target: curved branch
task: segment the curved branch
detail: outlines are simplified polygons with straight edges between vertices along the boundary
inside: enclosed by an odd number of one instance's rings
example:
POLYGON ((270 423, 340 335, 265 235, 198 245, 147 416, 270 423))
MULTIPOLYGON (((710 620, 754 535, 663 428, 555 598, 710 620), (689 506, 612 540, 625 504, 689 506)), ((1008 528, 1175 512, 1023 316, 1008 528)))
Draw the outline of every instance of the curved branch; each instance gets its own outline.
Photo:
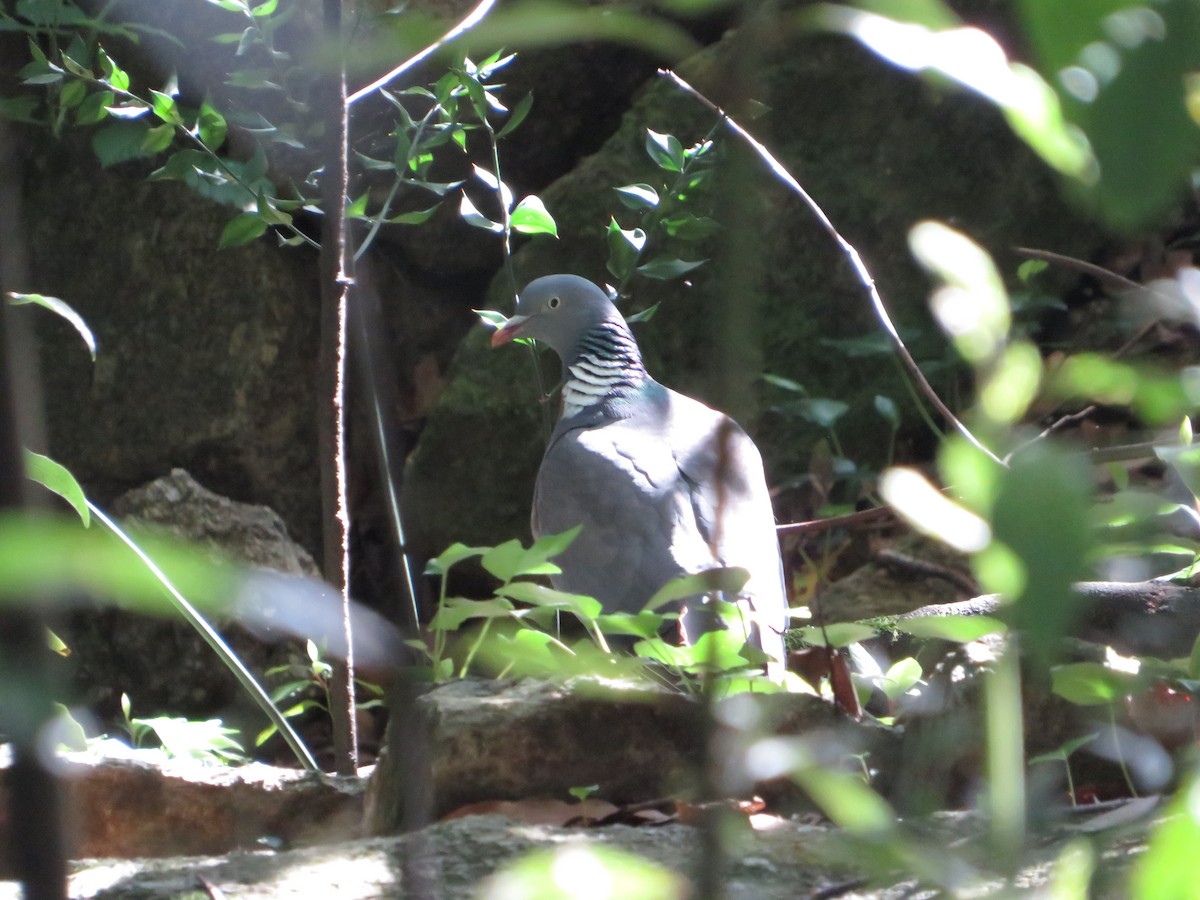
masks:
POLYGON ((362 88, 346 96, 346 106, 350 106, 377 90, 385 86, 444 46, 475 26, 491 11, 497 0, 481 0, 459 23, 437 40, 384 75, 362 88))
POLYGON ((727 127, 751 147, 775 175, 800 197, 847 257, 870 298, 876 315, 889 337, 897 354, 922 391, 941 415, 971 444, 1000 465, 1006 465, 998 456, 981 442, 939 397, 906 347, 891 319, 873 278, 855 247, 837 230, 823 210, 783 165, 769 150, 719 107, 671 70, 660 69, 659 74, 671 79, 680 89, 692 96, 720 117, 727 127))

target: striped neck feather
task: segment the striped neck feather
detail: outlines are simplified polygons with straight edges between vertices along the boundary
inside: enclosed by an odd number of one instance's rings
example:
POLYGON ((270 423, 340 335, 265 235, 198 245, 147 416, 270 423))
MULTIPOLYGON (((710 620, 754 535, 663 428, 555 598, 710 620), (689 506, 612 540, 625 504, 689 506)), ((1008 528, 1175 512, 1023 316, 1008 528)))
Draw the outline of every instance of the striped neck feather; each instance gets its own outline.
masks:
POLYGON ((601 323, 589 330, 580 341, 575 350, 574 358, 564 366, 563 399, 562 418, 570 417, 594 405, 625 398, 644 383, 648 377, 636 342, 624 321, 609 320, 601 323))

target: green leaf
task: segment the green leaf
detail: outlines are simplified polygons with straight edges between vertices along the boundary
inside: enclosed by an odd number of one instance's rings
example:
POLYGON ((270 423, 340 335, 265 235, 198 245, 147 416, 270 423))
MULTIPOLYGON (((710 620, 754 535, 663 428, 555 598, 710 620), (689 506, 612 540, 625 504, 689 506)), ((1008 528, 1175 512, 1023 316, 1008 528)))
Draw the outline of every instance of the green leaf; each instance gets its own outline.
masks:
POLYGON ((884 675, 881 684, 881 688, 886 697, 893 700, 898 697, 902 696, 919 682, 923 676, 923 671, 920 663, 912 657, 906 657, 893 664, 884 675))
POLYGON ((1053 761, 1064 762, 1077 750, 1098 737, 1098 733, 1092 733, 1068 740, 1053 751, 1033 757, 1028 760, 1029 765, 1044 762, 1053 761))
POLYGON ((1188 490, 1195 497, 1200 496, 1200 444, 1189 443, 1183 446, 1173 447, 1155 447, 1155 455, 1173 469, 1188 490))
POLYGON ((590 597, 556 590, 531 581, 520 581, 506 584, 496 590, 499 595, 534 606, 570 611, 583 621, 592 621, 602 613, 602 606, 598 601, 590 597))
POLYGON ((76 110, 75 115, 76 125, 87 125, 94 124, 103 120, 108 116, 107 108, 115 104, 115 95, 110 91, 101 91, 89 95, 84 99, 76 110))
POLYGON ((687 241, 699 241, 707 238, 720 231, 720 224, 715 220, 709 217, 700 217, 689 214, 667 218, 662 221, 663 227, 671 237, 687 241))
POLYGON ((153 155, 153 152, 147 151, 143 146, 149 127, 144 122, 121 121, 111 123, 97 130, 92 137, 92 147, 104 168, 132 159, 153 155))
POLYGON ((257 18, 263 18, 271 15, 277 8, 278 4, 278 0, 264 0, 264 2, 251 9, 250 16, 257 18))
POLYGON ((1010 63, 999 43, 990 34, 973 27, 933 28, 843 6, 821 8, 817 15, 824 26, 851 36, 888 61, 906 70, 935 72, 986 98, 1004 113, 1012 129, 1048 163, 1064 173, 1084 180, 1090 176, 1094 164, 1087 141, 1065 121, 1057 94, 1036 72, 1021 64, 1010 63))
POLYGON ((279 84, 271 80, 275 73, 268 69, 237 69, 232 72, 224 83, 230 86, 251 90, 283 90, 279 84))
MULTIPOLYGON (((81 528, 77 521, 56 517, 8 514, 0 517, 0 606, 27 598, 61 597, 66 600, 88 593, 120 604, 123 608, 159 615, 177 615, 158 577, 108 530, 81 528)), ((198 550, 158 537, 143 536, 138 543, 196 607, 212 609, 228 606, 238 597, 240 571, 216 558, 208 551, 198 550)))
POLYGON ((768 383, 788 391, 801 394, 807 394, 806 389, 799 383, 791 379, 785 377, 767 373, 762 373, 761 378, 768 383))
POLYGON ((891 398, 883 395, 875 395, 873 402, 874 408, 879 415, 894 429, 898 428, 900 424, 899 412, 895 403, 891 398))
POLYGON ((30 294, 11 292, 7 295, 12 305, 34 304, 50 311, 62 318, 74 328, 83 340, 93 361, 95 361, 97 352, 97 345, 94 335, 81 316, 68 304, 59 298, 36 294, 30 294))
POLYGON ((248 17, 251 14, 247 0, 206 0, 210 3, 228 11, 245 13, 248 17))
POLYGON ((1052 691, 1072 703, 1085 706, 1110 704, 1122 699, 1134 688, 1135 676, 1111 669, 1099 663, 1083 662, 1056 666, 1050 669, 1052 680, 1052 691))
POLYGON ((497 140, 504 138, 518 127, 525 119, 532 107, 533 101, 533 93, 526 93, 524 97, 513 107, 506 122, 496 135, 497 140))
POLYGON ((485 550, 481 563, 485 569, 503 582, 507 582, 521 575, 555 574, 561 570, 547 560, 561 551, 572 542, 580 531, 581 525, 576 527, 560 534, 544 536, 527 549, 515 539, 485 550))
POLYGON ((166 123, 174 125, 182 124, 182 120, 174 97, 162 92, 151 90, 152 99, 152 110, 156 116, 166 123))
POLYGON ((71 108, 80 104, 86 96, 87 90, 86 84, 81 81, 71 81, 64 85, 59 96, 59 102, 62 107, 67 108, 71 108))
POLYGON ((547 535, 538 538, 530 548, 527 555, 529 561, 544 560, 558 555, 565 551, 575 540, 582 529, 582 524, 560 533, 547 535))
POLYGON ((660 199, 658 194, 652 186, 642 183, 638 183, 615 188, 621 203, 629 209, 651 209, 657 207, 660 199))
POLYGON ((656 303, 641 311, 625 317, 628 324, 634 324, 651 320, 658 310, 661 304, 656 303))
POLYGON ((657 591, 643 607, 643 611, 655 611, 668 603, 716 592, 728 595, 737 595, 742 589, 751 576, 747 569, 736 567, 714 567, 698 573, 679 576, 670 580, 657 591))
POLYGON ((142 148, 147 154, 155 154, 161 152, 171 145, 175 132, 175 126, 168 124, 164 124, 148 129, 143 139, 142 148))
POLYGON ((34 114, 40 105, 40 100, 36 97, 29 94, 24 94, 13 97, 0 97, 0 115, 11 121, 33 124, 40 124, 40 121, 34 114))
POLYGON ((1200 779, 1193 775, 1171 802, 1154 831, 1146 851, 1138 856, 1127 896, 1147 898, 1194 897, 1196 886, 1194 869, 1197 850, 1200 845, 1200 779))
POLYGON ((502 597, 494 597, 487 600, 472 600, 460 597, 453 597, 447 599, 435 614, 429 624, 430 630, 455 631, 465 622, 474 619, 486 619, 505 618, 512 615, 514 608, 510 601, 502 597))
POLYGON ((503 225, 490 219, 478 210, 464 191, 461 198, 460 209, 460 215, 467 224, 498 234, 503 233, 504 229, 503 225))
POLYGON ((438 209, 438 205, 422 210, 416 210, 395 215, 386 219, 388 223, 394 224, 413 225, 422 224, 430 219, 438 209))
POLYGON ((688 895, 687 883, 683 877, 665 866, 625 850, 599 844, 591 845, 577 844, 551 849, 533 851, 502 867, 491 877, 478 895, 481 900, 501 900, 505 898, 545 898, 553 896, 567 896, 567 892, 557 887, 561 882, 560 872, 573 872, 580 883, 603 884, 603 892, 596 892, 597 896, 627 900, 650 900, 654 898, 676 898, 688 895))
POLYGON ((937 639, 961 643, 968 643, 990 634, 1005 633, 1007 629, 1002 622, 994 618, 983 616, 945 615, 947 616, 927 616, 899 619, 894 624, 895 630, 925 639, 937 639))
POLYGON ((667 280, 676 278, 703 265, 707 260, 689 261, 676 258, 663 258, 653 260, 637 267, 636 271, 645 277, 658 280, 667 280))
POLYGON ((1047 665, 1059 653, 1059 642, 1079 614, 1081 601, 1072 584, 1084 577, 1093 539, 1088 517, 1091 494, 1090 475, 1073 454, 1042 441, 1015 457, 1010 467, 1002 472, 992 514, 993 539, 1016 555, 1024 574, 1024 586, 1013 599, 1010 624, 1022 634, 1022 648, 1047 665))
POLYGON ((680 141, 673 135, 658 133, 648 128, 645 144, 646 151, 654 163, 667 172, 681 172, 685 161, 684 151, 680 141))
POLYGON ((484 309, 486 310, 473 310, 486 325, 496 329, 503 327, 508 320, 508 317, 498 311, 484 309))
POLYGON ((227 124, 223 115, 205 99, 201 104, 197 124, 198 135, 203 143, 212 151, 218 150, 224 144, 227 134, 227 124))
POLYGON ((487 548, 475 547, 469 547, 461 543, 455 542, 437 557, 428 561, 425 570, 425 574, 434 575, 444 575, 452 566, 466 559, 483 555, 487 548))
POLYGON ((545 207, 540 198, 530 195, 522 199, 513 210, 510 217, 511 227, 517 232, 527 234, 548 234, 557 237, 557 227, 554 219, 545 207))
POLYGON ((257 211, 243 213, 228 222, 219 238, 218 247, 222 249, 244 245, 263 235, 267 229, 267 223, 257 211))
POLYGON ((349 202, 345 213, 348 218, 365 218, 369 195, 369 191, 366 191, 357 198, 349 202))
POLYGON ((825 767, 806 766, 793 776, 830 819, 840 827, 852 833, 875 836, 886 833, 894 827, 895 821, 894 813, 883 798, 862 781, 861 776, 825 767))
POLYGON ((72 474, 64 466, 41 454, 26 450, 24 454, 26 474, 32 480, 40 484, 63 499, 74 508, 86 528, 90 523, 90 513, 84 492, 72 474))
POLYGON ((606 238, 609 251, 608 271, 616 277, 623 280, 630 274, 646 241, 646 233, 640 228, 623 230, 614 217, 610 222, 606 234, 606 238))
POLYGON ((875 637, 878 633, 877 629, 871 626, 857 623, 835 623, 823 627, 809 626, 798 630, 802 640, 815 646, 829 646, 835 648, 845 647, 875 637))
POLYGON ((838 420, 849 411, 849 405, 841 401, 828 398, 805 398, 785 403, 779 407, 779 411, 788 414, 795 414, 808 421, 824 429, 832 429, 838 420))
POLYGON ((653 638, 658 635, 663 625, 673 617, 644 610, 634 614, 624 612, 599 615, 595 617, 597 626, 605 635, 630 635, 646 639, 653 638))

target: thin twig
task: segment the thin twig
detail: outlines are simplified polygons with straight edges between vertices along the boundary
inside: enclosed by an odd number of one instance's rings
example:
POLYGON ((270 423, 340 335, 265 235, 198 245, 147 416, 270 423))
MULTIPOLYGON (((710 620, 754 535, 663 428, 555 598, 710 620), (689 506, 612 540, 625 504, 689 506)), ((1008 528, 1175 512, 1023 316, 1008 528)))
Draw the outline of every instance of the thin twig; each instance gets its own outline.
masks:
POLYGON ((1087 261, 1046 250, 1022 247, 1012 247, 1014 253, 1025 257, 1049 263, 1094 277, 1107 289, 1144 290, 1145 286, 1113 271, 1087 261))
POLYGON ((349 108, 346 101, 346 57, 341 0, 324 0, 325 35, 337 47, 338 62, 324 90, 326 126, 325 165, 321 188, 324 212, 321 237, 321 295, 319 367, 321 409, 319 427, 323 524, 323 573, 341 595, 346 658, 334 665, 330 706, 334 743, 335 767, 339 774, 353 775, 358 766, 358 740, 355 709, 354 661, 349 592, 349 532, 345 440, 345 388, 348 310, 353 280, 354 261, 348 250, 346 209, 349 186, 349 108))
POLYGON ((816 533, 840 527, 853 527, 864 524, 879 521, 896 520, 896 513, 889 507, 878 507, 844 515, 795 523, 790 523, 776 526, 777 534, 798 533, 816 533))
POLYGON ((349 95, 345 100, 348 108, 360 100, 394 80, 441 48, 478 24, 491 10, 498 0, 482 0, 459 23, 437 40, 384 75, 362 88, 349 95))
POLYGON ((942 416, 973 446, 998 463, 1004 465, 1003 461, 979 440, 939 397, 906 347, 889 315, 873 278, 855 247, 839 232, 823 210, 777 158, 762 144, 719 107, 671 70, 660 69, 659 74, 671 79, 680 89, 692 96, 721 118, 728 128, 745 141, 754 150, 773 173, 801 198, 823 227, 839 246, 851 264, 871 300, 876 316, 889 336, 895 350, 922 391, 942 416))
MULTIPOLYGON (((1098 408, 1098 404, 1090 404, 1084 408, 1074 413, 1066 414, 1053 422, 1037 435, 1014 448, 1004 458, 1005 463, 1009 463, 1018 454, 1066 426, 1085 419, 1094 413, 1098 408)), ((1162 321, 1157 319, 1147 323, 1113 353, 1113 359, 1119 359, 1128 352, 1145 336, 1162 321)))

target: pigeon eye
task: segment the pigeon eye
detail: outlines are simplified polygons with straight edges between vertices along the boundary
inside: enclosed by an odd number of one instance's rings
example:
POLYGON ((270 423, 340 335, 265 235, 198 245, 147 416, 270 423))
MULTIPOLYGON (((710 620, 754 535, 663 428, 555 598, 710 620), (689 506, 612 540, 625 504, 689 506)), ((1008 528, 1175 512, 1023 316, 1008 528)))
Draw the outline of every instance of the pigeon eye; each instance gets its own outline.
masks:
POLYGON ((553 309, 558 308, 561 302, 560 298, 557 296, 551 296, 548 301, 548 308, 553 309))

